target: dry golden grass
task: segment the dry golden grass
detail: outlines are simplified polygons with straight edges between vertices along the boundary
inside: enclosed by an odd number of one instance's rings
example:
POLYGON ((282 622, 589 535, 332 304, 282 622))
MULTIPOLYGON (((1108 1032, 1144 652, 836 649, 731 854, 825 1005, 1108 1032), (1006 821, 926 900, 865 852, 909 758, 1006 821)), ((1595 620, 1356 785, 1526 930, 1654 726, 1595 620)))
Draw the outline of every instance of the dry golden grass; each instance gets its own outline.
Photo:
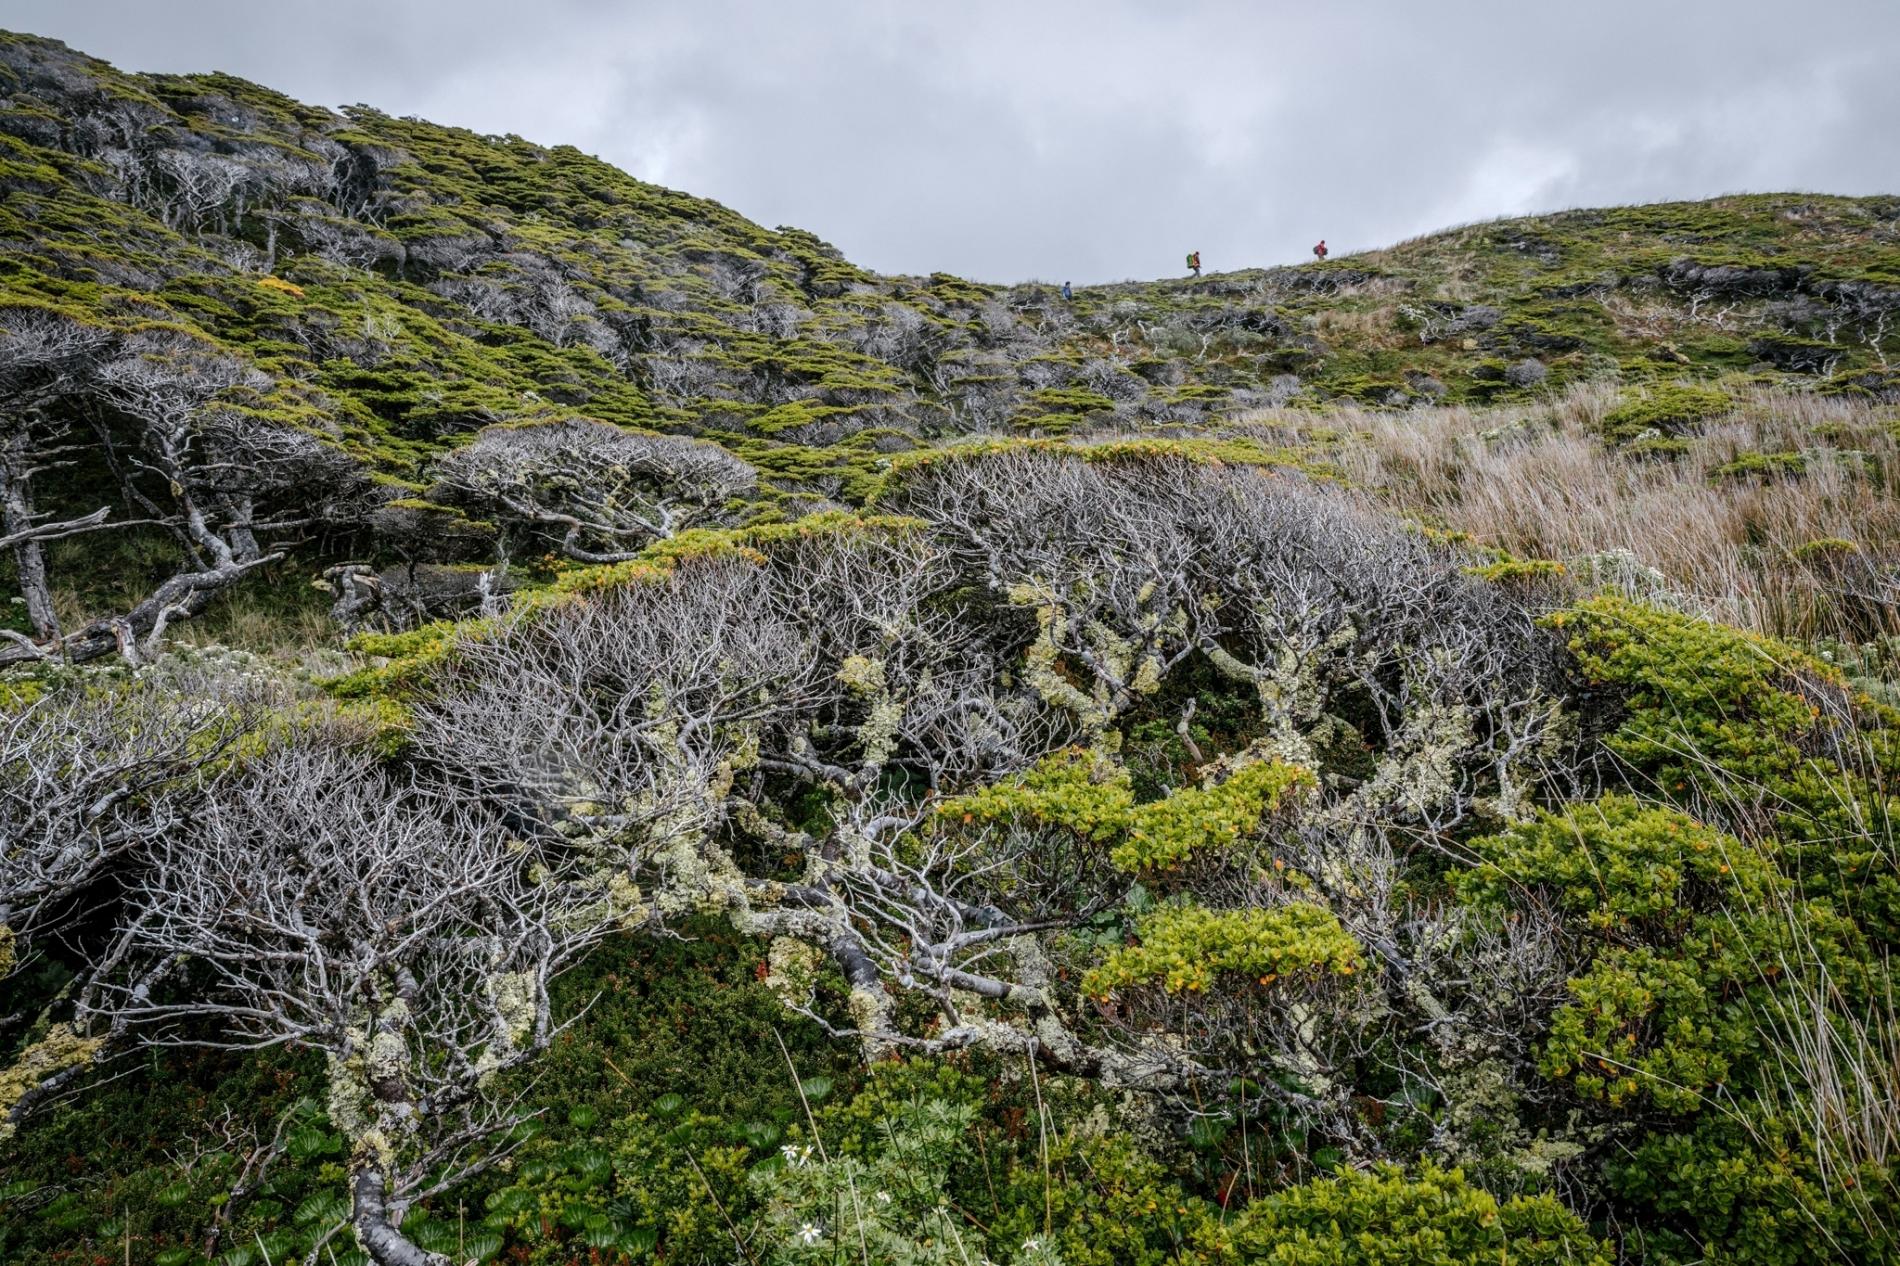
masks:
POLYGON ((1372 309, 1360 310, 1341 308, 1330 308, 1319 312, 1316 331, 1321 339, 1330 342, 1348 342, 1360 347, 1391 350, 1413 344, 1416 337, 1396 325, 1397 305, 1386 304, 1372 309))
POLYGON ((1859 641, 1900 631, 1894 576, 1900 564, 1900 415, 1890 406, 1763 390, 1742 395, 1733 411, 1691 435, 1687 452, 1672 458, 1630 457, 1601 440, 1601 418, 1619 399, 1615 386, 1577 388, 1542 404, 1499 409, 1433 408, 1398 413, 1348 409, 1321 415, 1276 410, 1252 418, 1253 425, 1289 440, 1342 432, 1333 457, 1355 487, 1398 512, 1523 557, 1566 561, 1581 585, 1618 576, 1625 588, 1650 568, 1676 603, 1726 623, 1783 636, 1859 641), (1799 454, 1800 473, 1723 474, 1720 469, 1746 454, 1799 454))

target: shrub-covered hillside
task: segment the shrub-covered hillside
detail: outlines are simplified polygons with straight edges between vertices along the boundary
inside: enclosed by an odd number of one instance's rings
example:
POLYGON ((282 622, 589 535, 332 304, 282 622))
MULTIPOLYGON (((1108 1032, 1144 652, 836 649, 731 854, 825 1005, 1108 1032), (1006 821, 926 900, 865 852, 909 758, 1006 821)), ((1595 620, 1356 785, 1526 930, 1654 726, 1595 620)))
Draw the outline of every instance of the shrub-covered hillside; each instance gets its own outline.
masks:
POLYGON ((88 629, 68 650, 114 644, 105 620, 122 616, 138 638, 181 600, 190 615, 290 535, 334 564, 405 565, 400 578, 365 579, 351 606, 448 615, 480 600, 463 565, 553 552, 575 560, 628 551, 652 537, 652 479, 702 451, 672 442, 565 493, 544 486, 563 450, 540 426, 574 418, 716 441, 754 470, 693 483, 679 514, 753 523, 865 498, 887 454, 959 432, 1054 435, 1191 425, 1259 406, 1505 402, 1606 375, 1634 382, 1729 372, 1891 398, 1890 356, 1900 344, 1900 203, 1890 198, 1760 197, 1589 212, 1470 227, 1354 258, 1170 282, 1083 287, 1069 304, 1053 288, 869 275, 806 231, 761 229, 721 206, 642 183, 582 154, 377 114, 312 108, 227 76, 129 76, 50 41, 0 34, 0 236, 0 323, 12 332, 0 382, 10 412, 33 420, 7 457, 10 524, 80 521, 119 498, 113 531, 152 583, 76 577, 98 542, 41 548, 13 627, 44 642, 61 622, 88 629), (179 565, 204 579, 154 601, 168 547, 149 521, 191 515, 185 491, 213 482, 253 526, 179 565), (159 455, 146 420, 184 402, 217 403, 234 421, 159 455), (478 459, 444 465, 444 453, 485 438, 485 451, 528 444, 539 452, 526 488, 500 489, 478 459))
POLYGON ((227 76, 128 76, 47 40, 0 34, 0 572, 15 597, 0 633, 0 1259, 199 1266, 629 1263, 1399 1266, 1900 1261, 1900 874, 1893 821, 1900 754, 1900 199, 1757 196, 1485 224, 1319 265, 1077 289, 870 275, 815 238, 637 181, 574 151, 295 102, 227 76))

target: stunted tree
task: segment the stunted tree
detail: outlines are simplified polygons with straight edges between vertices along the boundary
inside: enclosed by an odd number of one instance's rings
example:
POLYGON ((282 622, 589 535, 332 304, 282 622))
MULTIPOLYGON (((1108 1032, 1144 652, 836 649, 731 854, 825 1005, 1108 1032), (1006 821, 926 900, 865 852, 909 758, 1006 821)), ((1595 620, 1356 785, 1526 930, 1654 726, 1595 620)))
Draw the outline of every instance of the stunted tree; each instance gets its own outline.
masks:
POLYGON ((1551 1005, 1557 953, 1539 923, 1494 933, 1414 901, 1402 882, 1402 850, 1418 838, 1448 851, 1470 817, 1508 818, 1542 763, 1561 757, 1537 633, 1520 606, 1458 571, 1457 558, 1363 516, 1344 497, 1287 477, 1136 450, 947 453, 901 474, 895 504, 916 518, 827 520, 680 557, 586 599, 533 606, 461 639, 413 710, 413 774, 395 774, 347 743, 302 737, 222 780, 192 824, 142 848, 131 921, 91 1005, 156 1040, 308 1045, 331 1055, 333 1116, 352 1137, 357 1229, 382 1262, 420 1262, 395 1226, 401 1207, 496 1154, 490 1141, 513 1112, 488 1072, 518 1065, 550 1032, 544 981, 604 926, 655 928, 717 910, 745 933, 773 938, 769 981, 789 1004, 874 1053, 985 1047, 1191 1104, 1214 1098, 1353 1147, 1377 1147, 1360 1106, 1371 1085, 1432 1083, 1414 1052, 1453 1061, 1551 1005), (1245 734, 1205 735, 1189 761, 1133 771, 1123 732, 1153 725, 1188 663, 1260 712, 1245 734), (824 811, 788 816, 788 793, 824 811))
POLYGON ((741 555, 686 560, 669 576, 524 616, 504 636, 469 640, 457 650, 458 671, 417 710, 417 745, 471 788, 495 798, 511 817, 615 853, 644 894, 655 921, 692 909, 724 908, 749 932, 795 932, 840 956, 869 1011, 883 1015, 890 999, 839 896, 840 866, 855 874, 894 830, 916 819, 916 796, 1019 767, 1074 733, 1027 691, 1004 684, 1004 651, 944 598, 958 579, 936 548, 913 528, 823 531, 784 544, 762 560, 741 555), (815 841, 760 813, 767 778, 810 784, 832 800, 837 832, 815 841), (791 887, 743 871, 735 860, 734 833, 814 856, 809 882, 791 887), (893 796, 892 784, 913 787, 911 796, 893 796))
POLYGON ((550 422, 499 425, 484 429, 472 443, 440 460, 435 471, 437 500, 476 507, 530 533, 551 536, 563 556, 588 563, 624 562, 648 543, 717 517, 727 501, 752 491, 757 477, 751 466, 711 443, 669 436, 636 434, 606 423, 577 418, 550 422))
POLYGON ((60 633, 42 543, 106 527, 110 506, 69 518, 58 518, 39 509, 35 491, 43 477, 69 464, 74 450, 70 394, 113 341, 112 332, 50 308, 25 307, 0 310, 0 548, 10 549, 33 640, 41 646, 57 641, 60 633))
POLYGON ((1214 669, 1257 693, 1267 736, 1285 758, 1314 765, 1322 748, 1357 742, 1378 755, 1369 767, 1331 780, 1342 795, 1332 815, 1338 822, 1377 819, 1444 835, 1478 811, 1507 820, 1523 814, 1538 781, 1558 765, 1565 735, 1553 637, 1538 628, 1522 604, 1464 571, 1460 559, 1373 512, 1298 478, 1249 468, 1193 471, 1158 466, 1136 474, 1193 540, 1190 586, 1208 610, 1197 629, 1198 646, 1214 669))
MULTIPOLYGON (((153 672, 132 680, 69 682, 31 691, 0 710, 0 983, 53 946, 75 971, 54 1004, 72 1011, 19 1053, 0 1082, 0 1138, 52 1092, 81 1075, 124 1026, 97 1012, 95 984, 121 963, 110 950, 95 953, 88 935, 111 923, 119 886, 145 848, 189 822, 208 778, 229 759, 237 741, 257 728, 263 701, 255 689, 195 671, 153 672), (79 945, 62 945, 75 932, 79 945)), ((0 1015, 0 1030, 29 1017, 0 1015)))
POLYGON ((220 154, 181 148, 167 148, 158 150, 151 160, 155 186, 161 191, 160 215, 168 226, 201 235, 215 222, 220 232, 227 228, 227 212, 242 188, 258 178, 248 165, 220 154))
POLYGON ((63 637, 53 649, 22 646, 0 651, 0 665, 56 650, 72 661, 91 660, 116 650, 138 663, 154 656, 172 622, 200 614, 217 593, 284 555, 263 545, 264 539, 310 526, 350 505, 367 486, 355 461, 306 430, 252 410, 271 385, 270 378, 199 335, 159 328, 116 337, 106 357, 84 367, 84 377, 70 388, 93 421, 94 446, 128 500, 177 539, 181 567, 127 611, 103 617, 63 637))
POLYGON ((1325 746, 1357 740, 1380 756, 1371 769, 1348 776, 1356 793, 1348 818, 1373 799, 1431 830, 1448 831, 1480 805, 1507 818, 1519 812, 1561 733, 1552 640, 1519 604, 1462 571, 1458 558, 1294 474, 1106 452, 1095 459, 1018 451, 943 456, 906 473, 891 506, 930 520, 943 549, 957 556, 997 597, 1034 613, 1036 636, 1027 653, 1027 678, 1045 698, 1100 733, 1149 694, 1190 654, 1255 692, 1273 751, 1309 765, 1325 746))
POLYGON ((74 913, 61 907, 113 861, 141 844, 175 830, 186 815, 191 790, 255 720, 255 703, 195 674, 184 681, 149 678, 116 686, 58 687, 0 711, 0 976, 18 964, 20 953, 34 936, 54 929, 74 913))
POLYGON ((463 669, 417 713, 415 743, 463 785, 491 799, 519 830, 551 833, 612 854, 634 882, 649 891, 652 918, 728 898, 738 872, 713 842, 734 780, 756 756, 758 732, 805 708, 822 680, 806 633, 775 613, 752 565, 732 559, 691 566, 671 580, 617 589, 595 601, 523 617, 503 637, 466 641, 457 651, 463 669))
POLYGON ((926 463, 908 476, 892 507, 932 522, 937 542, 1000 599, 1034 617, 1035 639, 1026 652, 1026 679, 1045 700, 1068 711, 1094 735, 1105 731, 1197 646, 1206 609, 1191 586, 1194 545, 1173 508, 1144 496, 1139 485, 1106 472, 1100 464, 1019 451, 952 457, 926 463))
POLYGON ((468 797, 389 771, 342 733, 321 730, 292 739, 218 783, 193 821, 152 841, 129 899, 134 910, 118 952, 133 968, 100 1005, 148 1042, 250 1048, 291 1045, 327 1056, 329 1118, 351 1143, 348 1165, 355 1235, 381 1266, 445 1266, 448 1258, 417 1248, 398 1229, 407 1206, 496 1162, 509 1148, 501 1134, 525 1116, 512 1073, 542 1049, 559 1027, 549 1012, 548 981, 615 921, 624 889, 580 852, 526 844, 468 797), (156 983, 137 974, 137 963, 180 963, 172 980, 156 983))

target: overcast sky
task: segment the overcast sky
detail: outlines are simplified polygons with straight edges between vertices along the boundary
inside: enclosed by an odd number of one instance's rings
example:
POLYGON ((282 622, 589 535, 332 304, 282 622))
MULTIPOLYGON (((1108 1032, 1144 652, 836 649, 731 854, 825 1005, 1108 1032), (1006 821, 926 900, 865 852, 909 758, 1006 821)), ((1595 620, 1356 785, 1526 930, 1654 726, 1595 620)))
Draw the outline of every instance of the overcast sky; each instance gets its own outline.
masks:
POLYGON ((1752 191, 1900 192, 1900 0, 1509 0, 1260 0, 1232 3, 1147 0, 964 2, 822 0, 0 0, 0 26, 56 37, 129 70, 227 70, 321 105, 366 102, 388 112, 581 147, 649 180, 720 200, 760 223, 810 228, 862 264, 889 272, 951 271, 988 280, 1109 280, 1177 273, 1186 250, 1199 248, 1210 271, 1297 260, 1323 235, 1338 254, 1477 219, 1551 209, 1752 191))

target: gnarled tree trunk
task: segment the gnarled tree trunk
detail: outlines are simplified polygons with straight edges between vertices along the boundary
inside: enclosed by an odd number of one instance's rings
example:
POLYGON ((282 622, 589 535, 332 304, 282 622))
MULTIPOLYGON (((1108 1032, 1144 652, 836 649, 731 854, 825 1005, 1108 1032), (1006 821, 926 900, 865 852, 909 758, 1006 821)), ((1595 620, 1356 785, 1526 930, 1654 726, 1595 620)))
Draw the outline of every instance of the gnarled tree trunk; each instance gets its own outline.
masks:
POLYGON ((352 1168, 352 1224, 360 1244, 380 1266, 455 1266, 447 1256, 422 1249, 404 1236, 391 1219, 387 1199, 387 1180, 381 1169, 373 1163, 362 1163, 352 1168))

